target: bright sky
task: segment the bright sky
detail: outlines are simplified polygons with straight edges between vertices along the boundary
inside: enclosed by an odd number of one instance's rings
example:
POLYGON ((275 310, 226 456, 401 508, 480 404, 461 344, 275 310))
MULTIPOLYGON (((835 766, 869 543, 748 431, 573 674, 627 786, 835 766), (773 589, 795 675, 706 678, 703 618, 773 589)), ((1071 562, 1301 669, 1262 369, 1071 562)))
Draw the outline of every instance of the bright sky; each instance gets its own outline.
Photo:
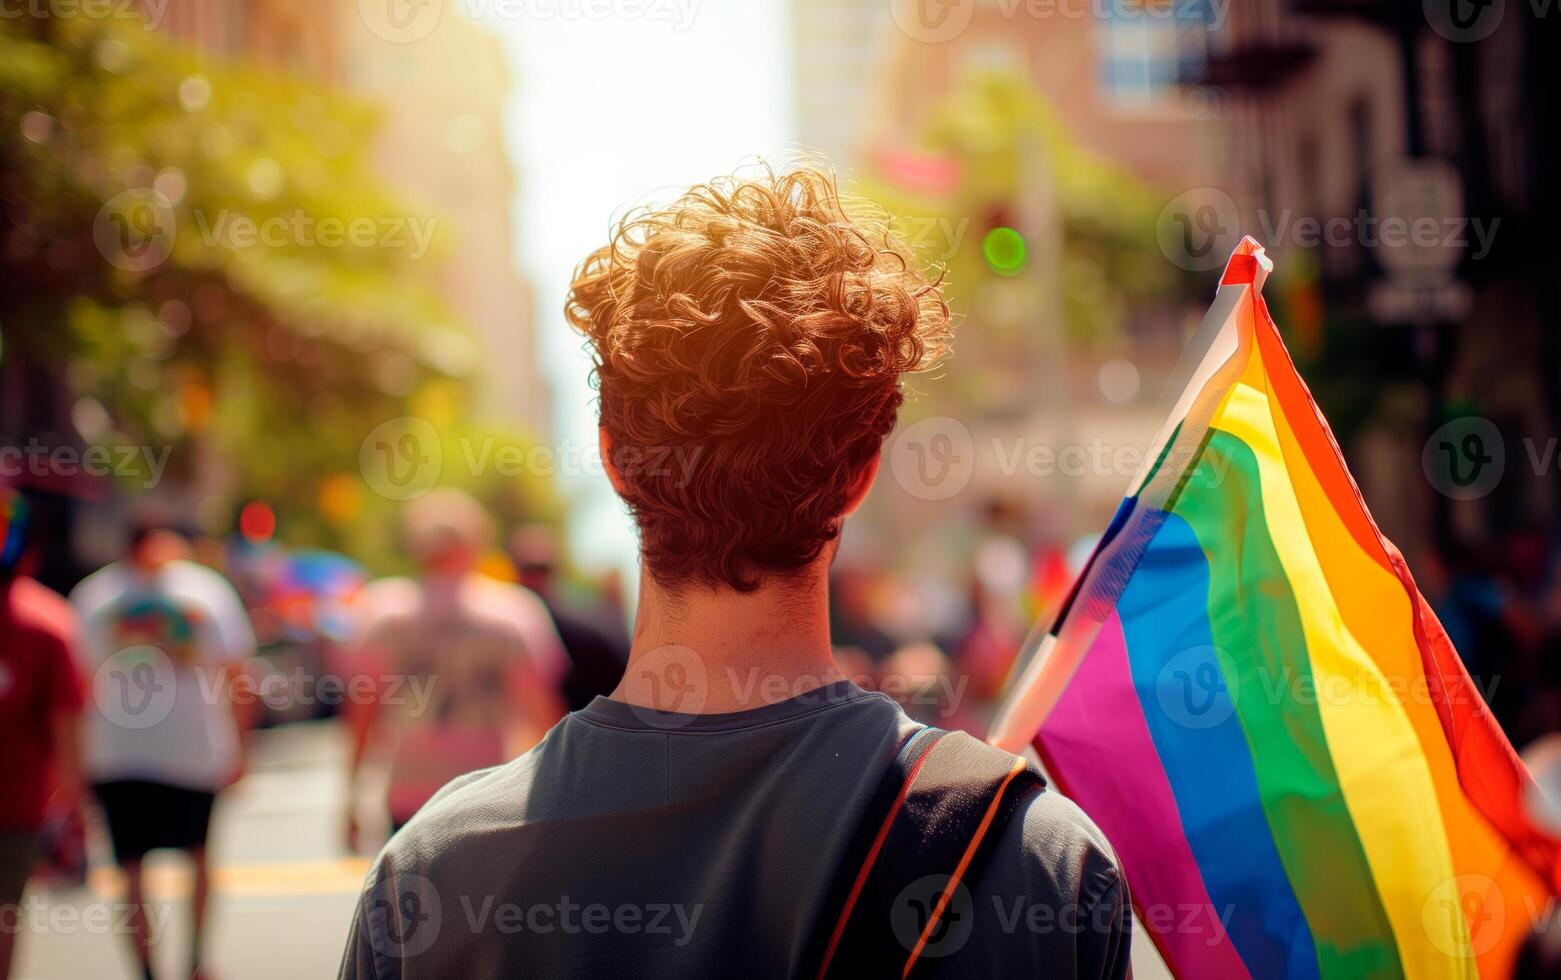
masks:
MULTIPOLYGON (((539 357, 552 386, 557 445, 565 459, 596 443, 594 392, 587 385, 589 363, 576 336, 560 314, 572 268, 591 250, 605 242, 609 220, 630 205, 668 197, 689 184, 732 169, 759 156, 778 157, 794 136, 788 25, 785 0, 672 0, 638 5, 662 15, 635 20, 554 16, 547 19, 490 20, 488 25, 504 39, 515 81, 507 138, 518 181, 516 220, 521 266, 537 293, 539 357)), ((572 507, 570 541, 577 561, 589 568, 634 568, 635 541, 629 519, 602 476, 587 473, 561 475, 559 488, 572 507)), ((591 6, 561 4, 549 10, 587 9, 591 6)))

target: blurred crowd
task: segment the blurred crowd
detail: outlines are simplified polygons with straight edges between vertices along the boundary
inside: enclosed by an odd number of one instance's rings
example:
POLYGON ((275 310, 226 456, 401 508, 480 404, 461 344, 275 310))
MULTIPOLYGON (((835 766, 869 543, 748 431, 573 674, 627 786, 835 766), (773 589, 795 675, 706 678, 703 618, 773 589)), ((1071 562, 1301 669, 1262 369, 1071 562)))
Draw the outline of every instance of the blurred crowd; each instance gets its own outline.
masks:
POLYGON ((1521 530, 1508 533, 1495 550, 1478 550, 1452 542, 1438 550, 1428 550, 1413 571, 1477 685, 1515 747, 1527 746, 1547 735, 1561 731, 1561 553, 1542 531, 1521 530))
MULTIPOLYGON (((201 975, 204 910, 211 882, 205 848, 214 802, 244 774, 247 732, 312 721, 341 727, 350 746, 342 843, 347 852, 370 852, 457 774, 504 762, 536 742, 562 715, 614 690, 631 646, 627 599, 616 575, 588 579, 572 569, 556 529, 538 524, 503 529, 472 496, 441 487, 403 505, 399 547, 412 564, 409 574, 374 579, 358 562, 329 551, 287 548, 268 511, 247 507, 226 540, 204 536, 153 503, 132 506, 120 559, 86 576, 64 597, 34 579, 50 536, 28 495, 0 488, 0 732, 13 751, 11 784, 0 805, 0 908, 15 910, 30 876, 64 888, 84 882, 90 854, 121 868, 129 908, 142 909, 142 859, 152 849, 185 852, 193 868, 193 967, 201 975)), ((845 548, 831 575, 832 635, 840 668, 860 685, 893 696, 918 720, 982 735, 1027 634, 1059 607, 1093 540, 1038 544, 1021 507, 992 501, 969 542, 964 577, 929 585, 845 548)), ((1424 590, 1516 746, 1561 729, 1561 604, 1554 551, 1542 535, 1517 534, 1490 560, 1453 547, 1421 559, 1417 570, 1424 590)), ((137 964, 150 977, 152 931, 134 910, 127 928, 137 964)), ((0 978, 5 975, 17 929, 0 929, 0 978)))
MULTIPOLYGON (((503 762, 535 742, 565 711, 613 689, 629 647, 622 600, 607 581, 578 603, 562 575, 557 539, 547 527, 522 527, 502 542, 485 510, 462 491, 436 490, 406 505, 402 544, 416 572, 372 581, 360 566, 340 554, 281 546, 269 514, 245 509, 232 536, 222 542, 193 533, 175 514, 147 504, 132 510, 121 558, 85 577, 64 598, 32 578, 42 559, 40 510, 16 490, 0 490, 0 729, 12 751, 11 785, 0 808, 0 911, 15 919, 29 876, 67 887, 85 881, 89 852, 107 855, 123 871, 132 950, 143 974, 151 976, 153 930, 146 923, 142 860, 151 850, 183 851, 193 867, 191 968, 202 977, 204 920, 211 879, 205 849, 214 802, 245 774, 247 733, 256 728, 333 717, 350 733, 350 788, 344 840, 349 848, 378 844, 454 775, 503 762), (373 842, 360 837, 360 815, 372 826, 373 842)), ((0 978, 8 973, 16 927, 0 929, 0 978)))
MULTIPOLYGON (((253 730, 315 721, 340 727, 350 745, 342 844, 349 853, 371 852, 454 776, 510 759, 539 739, 563 714, 613 690, 623 673, 631 640, 627 598, 615 574, 589 579, 572 570, 556 529, 536 524, 504 529, 470 494, 440 487, 403 505, 399 548, 412 566, 407 575, 373 578, 357 561, 331 551, 291 548, 264 504, 245 506, 226 539, 210 537, 153 500, 130 505, 119 559, 89 574, 62 596, 34 578, 54 548, 46 503, 14 489, 0 489, 0 727, 16 758, 12 789, 0 811, 0 907, 14 916, 29 877, 59 888, 84 883, 89 863, 114 863, 123 874, 131 953, 150 977, 154 931, 145 920, 142 859, 154 849, 183 852, 192 866, 192 969, 202 976, 205 909, 212 882, 205 848, 215 802, 246 773, 246 744, 253 730)), ((930 724, 984 733, 996 697, 1032 623, 1059 600, 1072 575, 1066 555, 1027 543, 1011 509, 993 504, 973 548, 968 579, 930 600, 942 616, 914 615, 918 587, 861 558, 839 563, 832 578, 834 640, 841 669, 865 688, 881 690, 930 724)), ((0 943, 13 943, 18 929, 0 929, 0 943)), ((13 951, 0 946, 0 978, 13 951)))

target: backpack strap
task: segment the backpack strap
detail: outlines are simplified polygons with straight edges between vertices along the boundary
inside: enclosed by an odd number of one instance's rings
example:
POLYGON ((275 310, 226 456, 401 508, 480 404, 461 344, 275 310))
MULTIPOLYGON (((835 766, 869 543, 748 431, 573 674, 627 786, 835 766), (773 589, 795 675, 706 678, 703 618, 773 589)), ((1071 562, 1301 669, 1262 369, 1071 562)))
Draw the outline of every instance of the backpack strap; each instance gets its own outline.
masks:
POLYGON ((961 883, 974 879, 1022 797, 1046 784, 1044 778, 1020 758, 964 733, 925 727, 909 736, 884 774, 837 872, 811 945, 810 976, 910 976, 929 944, 940 936, 951 899, 961 883))

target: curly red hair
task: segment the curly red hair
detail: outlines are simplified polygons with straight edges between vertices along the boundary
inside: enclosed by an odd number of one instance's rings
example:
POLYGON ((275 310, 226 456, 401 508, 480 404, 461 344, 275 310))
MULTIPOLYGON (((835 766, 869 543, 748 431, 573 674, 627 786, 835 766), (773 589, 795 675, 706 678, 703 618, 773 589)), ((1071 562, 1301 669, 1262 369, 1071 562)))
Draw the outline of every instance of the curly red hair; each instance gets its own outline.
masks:
POLYGON ((837 535, 852 487, 895 424, 904 373, 928 369, 950 348, 951 316, 941 293, 942 274, 925 271, 880 208, 844 203, 831 173, 801 166, 782 173, 722 177, 691 188, 669 207, 631 211, 575 272, 565 314, 593 347, 601 424, 610 438, 621 491, 638 525, 646 564, 658 583, 674 588, 694 583, 751 591, 771 575, 786 575, 808 566, 837 535))

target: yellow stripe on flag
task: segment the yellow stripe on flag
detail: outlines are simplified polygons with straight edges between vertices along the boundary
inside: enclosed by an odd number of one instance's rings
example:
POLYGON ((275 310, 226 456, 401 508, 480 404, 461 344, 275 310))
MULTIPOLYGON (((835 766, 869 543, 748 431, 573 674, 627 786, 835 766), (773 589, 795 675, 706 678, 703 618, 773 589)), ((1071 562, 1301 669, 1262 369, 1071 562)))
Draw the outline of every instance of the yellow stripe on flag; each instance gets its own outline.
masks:
MULTIPOLYGON (((1261 384, 1261 364, 1255 356, 1243 381, 1234 386, 1211 424, 1246 443, 1257 459, 1269 532, 1297 603, 1313 675, 1318 708, 1345 799, 1398 944, 1405 973, 1411 980, 1478 977, 1467 926, 1461 915, 1423 915, 1425 903, 1456 877, 1435 785, 1413 725, 1393 695, 1383 671, 1348 628, 1328 586, 1286 467, 1266 394, 1246 382, 1255 364, 1261 384)), ((1280 697, 1309 696, 1286 686, 1277 688, 1280 697)))

